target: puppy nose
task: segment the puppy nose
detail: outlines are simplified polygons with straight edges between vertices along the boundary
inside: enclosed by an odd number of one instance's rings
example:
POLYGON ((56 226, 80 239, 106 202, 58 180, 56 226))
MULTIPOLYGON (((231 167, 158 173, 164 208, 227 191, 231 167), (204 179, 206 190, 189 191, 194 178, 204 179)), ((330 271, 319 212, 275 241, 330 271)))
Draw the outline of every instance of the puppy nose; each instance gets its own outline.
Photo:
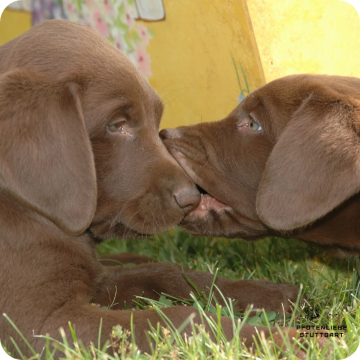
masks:
POLYGON ((179 138, 180 136, 179 130, 177 129, 164 129, 160 131, 159 135, 162 141, 163 140, 175 138, 179 138))
POLYGON ((179 206, 187 213, 197 206, 201 199, 201 197, 200 193, 196 187, 191 187, 187 186, 182 188, 174 193, 174 197, 179 206))

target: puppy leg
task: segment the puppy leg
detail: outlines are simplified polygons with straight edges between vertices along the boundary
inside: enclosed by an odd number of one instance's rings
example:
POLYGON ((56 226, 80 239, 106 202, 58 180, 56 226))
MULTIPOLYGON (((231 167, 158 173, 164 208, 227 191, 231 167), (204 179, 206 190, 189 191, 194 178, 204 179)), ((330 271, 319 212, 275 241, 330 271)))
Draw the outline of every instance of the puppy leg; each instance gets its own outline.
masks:
POLYGON ((150 263, 157 262, 157 260, 146 256, 129 253, 122 253, 118 254, 107 254, 99 255, 98 258, 101 264, 105 266, 113 266, 127 264, 131 263, 134 264, 145 264, 150 263))
MULTIPOLYGON (((163 327, 167 327, 167 325, 155 310, 148 310, 132 312, 128 311, 108 311, 92 306, 72 302, 67 304, 59 311, 48 319, 41 331, 42 334, 48 333, 55 338, 59 338, 58 331, 54 330, 63 327, 68 339, 72 338, 69 330, 68 323, 69 316, 72 320, 72 324, 76 329, 77 337, 87 346, 90 342, 97 343, 100 321, 102 321, 102 327, 101 340, 102 346, 110 337, 113 326, 120 325, 123 330, 131 329, 131 321, 134 330, 135 340, 140 351, 150 353, 151 349, 146 333, 150 330, 149 321, 156 329, 156 324, 160 323, 163 327)), ((161 310, 164 314, 177 329, 191 316, 192 320, 195 324, 204 324, 206 332, 210 334, 213 341, 216 337, 206 320, 203 322, 199 314, 195 308, 189 307, 169 307, 161 310)), ((271 336, 276 344, 281 347, 284 347, 283 341, 276 328, 256 327, 244 323, 239 335, 247 347, 254 346, 254 340, 260 333, 266 339, 271 336)), ((221 323, 225 336, 229 341, 233 336, 233 324, 231 318, 221 317, 221 323)), ((284 328, 280 329, 291 339, 299 335, 295 329, 284 328)), ((190 322, 181 332, 182 335, 187 334, 188 337, 193 334, 190 322)), ((208 317, 213 319, 217 323, 218 321, 216 315, 207 313, 208 317)), ((38 350, 42 348, 43 344, 43 340, 39 339, 37 345, 38 350)))
MULTIPOLYGON (((208 273, 189 269, 170 262, 158 262, 160 263, 145 264, 128 268, 124 267, 106 268, 97 288, 97 292, 92 301, 103 306, 111 304, 116 308, 120 309, 124 307, 124 302, 129 308, 138 295, 153 299, 158 299, 158 294, 163 293, 186 299, 190 298, 189 294, 195 291, 186 278, 184 271, 189 279, 204 293, 209 293, 210 288, 213 281, 213 275, 208 273)), ((296 302, 298 294, 298 288, 291 284, 275 284, 270 282, 254 280, 234 280, 218 277, 215 283, 226 298, 236 299, 235 310, 245 310, 250 303, 256 308, 282 313, 284 308, 287 313, 291 313, 291 305, 288 300, 296 302)), ((214 289, 216 297, 220 304, 224 304, 221 295, 214 289)))

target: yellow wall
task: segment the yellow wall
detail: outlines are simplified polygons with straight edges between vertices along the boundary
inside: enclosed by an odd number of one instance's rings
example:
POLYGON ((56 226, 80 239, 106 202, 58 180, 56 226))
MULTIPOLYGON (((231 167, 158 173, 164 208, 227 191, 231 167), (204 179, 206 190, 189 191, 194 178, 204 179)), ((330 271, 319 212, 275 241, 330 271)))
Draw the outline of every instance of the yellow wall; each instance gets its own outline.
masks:
MULTIPOLYGON (((245 0, 218 2, 212 2, 210 7, 208 0, 185 0, 179 1, 165 0, 166 21, 143 23, 153 31, 155 35, 147 49, 152 61, 150 83, 159 93, 166 105, 162 127, 185 125, 205 121, 217 120, 223 117, 236 106, 240 90, 232 58, 236 61, 242 85, 245 89, 245 82, 240 68, 242 64, 251 91, 263 84, 265 79, 261 68, 259 56, 252 31, 245 0)), ((5 10, 0 23, 0 45, 30 28, 30 14, 12 10, 5 10)))
POLYGON ((31 14, 27 12, 23 11, 13 10, 9 9, 5 9, 1 16, 0 25, 0 45, 1 45, 25 32, 31 28, 31 14))
POLYGON ((300 73, 321 73, 352 76, 360 77, 360 20, 359 15, 353 7, 348 2, 337 0, 247 0, 249 10, 261 59, 262 64, 267 82, 289 74, 300 73))
MULTIPOLYGON (((165 21, 143 23, 155 33, 147 49, 152 61, 150 82, 164 100, 166 107, 162 127, 185 125, 205 121, 217 120, 225 116, 236 104, 240 90, 231 56, 232 54, 240 71, 240 62, 245 70, 251 91, 264 83, 288 74, 309 72, 347 75, 360 77, 360 19, 355 9, 345 1, 335 0, 234 0, 221 1, 196 0, 164 0, 166 15, 165 21)), ((0 20, 0 45, 30 28, 31 24, 30 13, 13 10, 5 10, 0 20)), ((239 73, 244 86, 244 79, 239 73)))
POLYGON ((251 91, 255 89, 264 83, 264 79, 258 59, 257 49, 251 31, 251 27, 248 20, 245 0, 228 1, 188 0, 177 1, 171 0, 165 0, 166 21, 159 22, 145 23, 155 34, 147 50, 151 56, 153 76, 149 80, 151 84, 160 94, 167 106, 162 123, 162 127, 191 124, 203 121, 209 121, 221 119, 237 105, 237 101, 240 91, 231 55, 244 67, 251 91))

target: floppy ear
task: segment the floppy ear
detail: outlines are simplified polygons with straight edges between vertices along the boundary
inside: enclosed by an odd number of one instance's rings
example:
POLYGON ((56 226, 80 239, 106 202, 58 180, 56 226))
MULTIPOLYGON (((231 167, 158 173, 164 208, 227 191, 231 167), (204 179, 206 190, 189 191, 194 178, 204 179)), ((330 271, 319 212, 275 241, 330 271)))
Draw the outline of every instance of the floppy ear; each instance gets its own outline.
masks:
POLYGON ((289 231, 311 223, 324 216, 360 190, 360 102, 323 88, 311 94, 294 114, 292 118, 278 140, 267 162, 259 188, 257 199, 257 211, 261 220, 271 228, 281 231, 289 231))
POLYGON ((78 234, 84 231, 89 225, 94 215, 96 204, 96 180, 95 169, 91 144, 85 126, 80 101, 75 84, 66 84, 52 81, 41 74, 23 70, 17 70, 0 76, 0 191, 4 191, 19 201, 52 221, 65 232, 72 234, 78 234))

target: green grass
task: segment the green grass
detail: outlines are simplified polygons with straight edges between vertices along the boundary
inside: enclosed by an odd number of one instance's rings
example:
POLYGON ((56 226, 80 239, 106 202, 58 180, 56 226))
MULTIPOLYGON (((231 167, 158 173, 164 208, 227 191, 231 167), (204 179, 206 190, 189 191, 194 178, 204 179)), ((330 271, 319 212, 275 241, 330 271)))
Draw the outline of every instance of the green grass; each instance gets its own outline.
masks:
MULTIPOLYGON (((149 256, 162 261, 171 261, 190 268, 210 272, 215 275, 236 279, 254 279, 293 283, 302 288, 307 297, 307 305, 302 308, 296 306, 292 315, 287 317, 270 312, 259 312, 252 319, 246 314, 233 313, 231 302, 224 308, 220 308, 203 296, 200 300, 195 288, 193 298, 189 299, 188 304, 196 307, 201 311, 205 309, 216 314, 229 316, 233 319, 235 335, 239 331, 244 322, 264 325, 299 326, 347 326, 347 331, 340 340, 330 339, 331 351, 326 347, 319 350, 316 341, 308 341, 306 359, 343 359, 351 355, 358 347, 360 336, 360 270, 359 259, 337 259, 330 256, 321 248, 295 240, 272 238, 250 243, 242 240, 192 237, 178 228, 146 240, 119 241, 112 240, 98 246, 99 253, 107 253, 130 252, 149 256)), ((72 331, 73 337, 57 344, 57 353, 66 359, 171 359, 263 359, 294 358, 294 345, 288 343, 286 351, 281 350, 269 340, 258 338, 254 349, 247 349, 237 335, 229 343, 224 337, 218 324, 214 322, 213 329, 217 341, 213 342, 201 326, 193 325, 195 335, 184 339, 179 336, 177 330, 168 324, 170 330, 156 327, 148 334, 155 344, 150 354, 144 355, 139 353, 128 330, 116 327, 109 338, 109 344, 115 351, 115 355, 108 355, 98 346, 84 347, 76 337, 76 332, 72 331)), ((179 299, 161 296, 158 301, 142 299, 137 302, 137 308, 149 307, 161 312, 162 307, 175 305, 179 299)), ((54 353, 53 340, 48 339, 44 354, 47 359, 51 359, 54 353)), ((204 313, 204 321, 210 321, 204 313)), ((285 342, 289 341, 284 335, 285 342)))

